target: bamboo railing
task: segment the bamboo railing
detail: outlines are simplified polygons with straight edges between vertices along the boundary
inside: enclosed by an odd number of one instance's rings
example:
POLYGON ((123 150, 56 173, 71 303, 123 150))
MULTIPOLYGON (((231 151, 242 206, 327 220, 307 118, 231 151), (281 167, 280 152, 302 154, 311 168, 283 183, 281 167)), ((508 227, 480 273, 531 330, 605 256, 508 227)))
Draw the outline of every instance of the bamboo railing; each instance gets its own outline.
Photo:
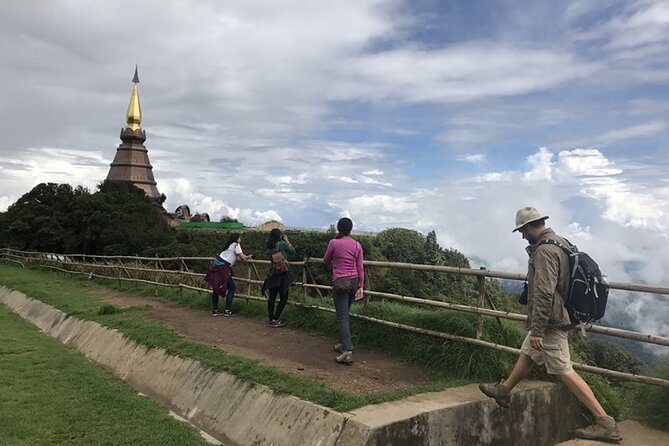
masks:
MULTIPOLYGON (((211 257, 172 257, 166 258, 126 256, 96 256, 80 254, 62 254, 20 251, 4 247, 0 252, 0 260, 19 264, 24 267, 41 267, 70 274, 84 275, 89 277, 152 285, 158 294, 158 287, 170 287, 208 293, 210 290, 204 281, 204 270, 211 257), (178 269, 165 268, 168 263, 178 265, 178 269)), ((365 261, 365 268, 389 268, 466 275, 476 277, 478 288, 477 306, 471 306, 371 290, 365 290, 365 309, 370 298, 386 299, 429 307, 474 314, 478 316, 475 338, 435 331, 353 313, 351 317, 368 322, 391 327, 400 330, 469 344, 517 355, 521 353, 519 349, 482 339, 483 318, 488 317, 523 322, 527 320, 527 315, 497 310, 485 290, 485 278, 497 278, 515 280, 525 280, 525 275, 482 269, 375 261, 365 261), (486 301, 490 307, 486 309, 486 301)), ((312 304, 307 301, 308 290, 314 290, 321 300, 325 299, 321 291, 331 292, 331 286, 316 284, 309 265, 322 265, 322 259, 308 258, 303 261, 291 262, 292 268, 301 268, 300 280, 293 284, 303 289, 302 302, 292 300, 288 303, 298 307, 333 313, 333 308, 312 304)), ((593 325, 585 327, 587 331, 642 342, 669 347, 669 338, 616 328, 593 325)), ((669 387, 669 380, 611 370, 574 362, 574 368, 612 378, 669 387)), ((267 267, 270 261, 252 260, 247 265, 247 274, 236 275, 234 280, 247 284, 246 294, 238 293, 238 297, 248 300, 265 301, 265 297, 252 294, 253 287, 262 284, 262 275, 256 266, 267 267)), ((669 287, 610 282, 611 289, 669 295, 669 287)))

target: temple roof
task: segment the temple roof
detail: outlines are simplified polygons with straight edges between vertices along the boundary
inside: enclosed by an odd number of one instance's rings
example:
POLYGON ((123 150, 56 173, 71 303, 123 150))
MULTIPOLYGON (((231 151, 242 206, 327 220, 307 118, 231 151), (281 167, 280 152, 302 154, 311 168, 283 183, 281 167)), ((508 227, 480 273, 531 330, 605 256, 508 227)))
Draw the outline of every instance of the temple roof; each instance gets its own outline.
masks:
POLYGON ((133 89, 127 111, 126 119, 127 127, 133 130, 140 129, 141 119, 141 109, 139 97, 138 86, 139 80, 138 73, 138 69, 136 65, 132 82, 134 83, 133 89))
POLYGON ((130 182, 145 192, 147 196, 156 200, 162 196, 158 191, 148 156, 148 152, 144 145, 146 133, 141 127, 141 110, 138 89, 139 80, 137 66, 133 78, 134 84, 126 116, 127 126, 122 129, 120 137, 123 142, 119 145, 106 180, 123 181, 130 182))

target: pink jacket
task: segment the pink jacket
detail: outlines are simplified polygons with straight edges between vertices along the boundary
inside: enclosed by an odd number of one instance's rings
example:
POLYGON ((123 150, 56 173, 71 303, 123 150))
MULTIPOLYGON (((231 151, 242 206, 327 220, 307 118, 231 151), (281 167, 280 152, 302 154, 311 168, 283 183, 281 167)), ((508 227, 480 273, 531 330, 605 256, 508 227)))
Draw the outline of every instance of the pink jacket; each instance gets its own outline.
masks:
POLYGON ((359 281, 359 287, 364 287, 363 250, 361 244, 357 241, 349 237, 343 237, 330 240, 325 254, 323 260, 325 264, 332 264, 332 281, 342 277, 358 277, 359 281))

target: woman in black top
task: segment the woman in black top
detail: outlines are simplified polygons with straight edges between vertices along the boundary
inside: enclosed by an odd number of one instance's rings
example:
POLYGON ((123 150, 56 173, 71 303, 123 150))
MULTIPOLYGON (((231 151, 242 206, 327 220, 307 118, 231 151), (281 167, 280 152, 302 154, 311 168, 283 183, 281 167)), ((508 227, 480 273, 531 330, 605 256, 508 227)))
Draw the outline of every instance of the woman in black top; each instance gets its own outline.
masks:
MULTIPOLYGON (((268 274, 261 291, 264 295, 266 289, 269 291, 268 300, 268 327, 277 328, 284 325, 280 318, 288 299, 289 288, 295 277, 289 269, 286 271, 277 271, 277 266, 273 260, 268 274), (276 296, 279 295, 280 299, 279 303, 275 310, 276 296)), ((280 252, 286 261, 290 255, 294 255, 296 251, 286 236, 277 228, 270 230, 267 246, 267 252, 271 260, 274 254, 280 252)))

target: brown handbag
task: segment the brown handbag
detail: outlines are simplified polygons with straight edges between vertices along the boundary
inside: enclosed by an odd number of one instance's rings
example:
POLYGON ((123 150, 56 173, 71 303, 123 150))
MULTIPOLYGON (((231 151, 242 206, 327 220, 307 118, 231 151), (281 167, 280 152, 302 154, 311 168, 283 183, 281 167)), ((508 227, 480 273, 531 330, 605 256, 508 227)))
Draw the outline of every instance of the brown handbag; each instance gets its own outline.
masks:
POLYGON ((280 250, 274 253, 273 252, 271 259, 274 271, 278 274, 287 272, 290 268, 289 264, 282 252, 280 250))

